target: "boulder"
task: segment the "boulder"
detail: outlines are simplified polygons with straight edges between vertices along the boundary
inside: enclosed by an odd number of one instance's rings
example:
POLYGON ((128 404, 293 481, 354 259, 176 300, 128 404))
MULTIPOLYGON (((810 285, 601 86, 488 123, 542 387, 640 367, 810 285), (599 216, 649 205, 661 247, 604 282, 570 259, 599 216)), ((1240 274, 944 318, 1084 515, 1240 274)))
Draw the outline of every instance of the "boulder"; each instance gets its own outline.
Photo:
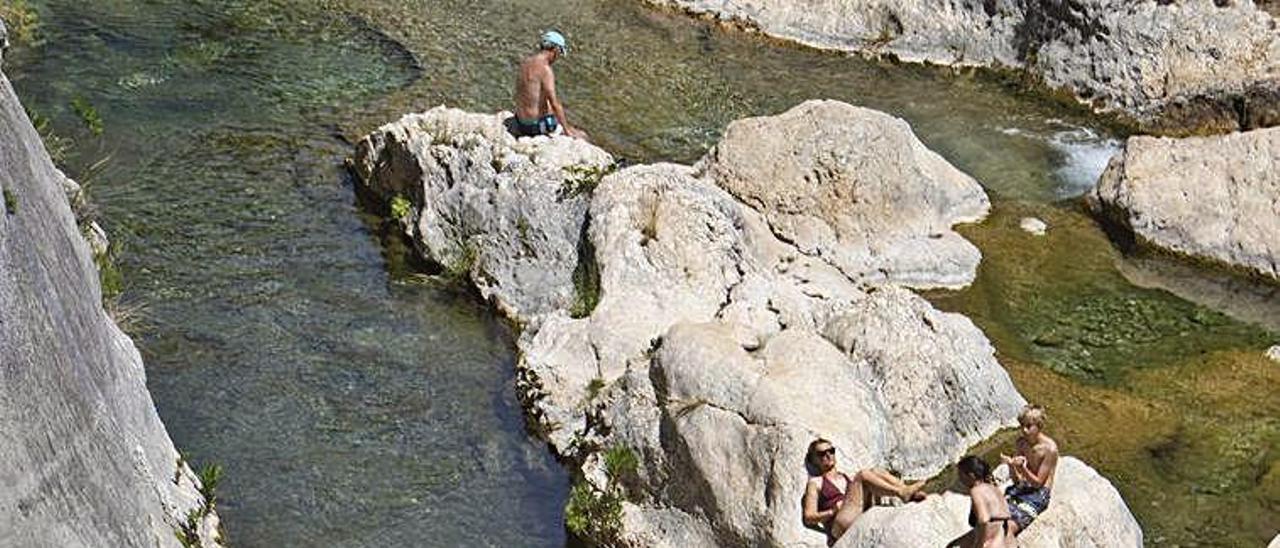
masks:
POLYGON ((1105 222, 1142 245, 1233 266, 1273 280, 1280 280, 1280 172, 1274 168, 1275 159, 1280 157, 1280 127, 1221 136, 1178 139, 1139 136, 1128 139, 1124 151, 1114 157, 1093 193, 1086 198, 1092 210, 1105 222))
POLYGON ((916 287, 961 287, 971 282, 981 255, 977 248, 951 230, 953 224, 979 221, 989 212, 989 200, 979 184, 920 143, 905 121, 879 112, 834 101, 808 101, 780 115, 739 120, 729 124, 721 140, 699 165, 701 172, 742 202, 762 212, 776 236, 809 255, 820 256, 857 282, 898 284, 916 287))
MULTIPOLYGON (((1081 461, 1069 456, 1060 459, 1050 505, 1047 510, 1018 537, 1019 546, 1027 548, 1100 548, 1143 547, 1143 533, 1114 486, 1081 461)), ((970 504, 967 496, 949 492, 937 496, 930 496, 925 502, 896 507, 874 507, 858 519, 851 530, 836 543, 835 548, 913 548, 921 546, 943 546, 970 530, 967 520, 970 504)), ((996 473, 997 477, 1008 477, 1002 466, 996 473)))
POLYGON ((575 299, 573 277, 576 268, 590 189, 614 164, 610 154, 576 139, 558 136, 516 140, 503 125, 509 114, 483 115, 439 107, 422 114, 412 114, 365 137, 359 144, 351 167, 374 195, 384 199, 423 257, 470 279, 484 297, 492 301, 509 317, 524 322, 557 309, 569 309, 575 299))
POLYGON ((940 3, 917 0, 880 0, 875 2, 759 0, 747 3, 718 0, 644 0, 649 4, 672 7, 738 24, 778 37, 819 48, 892 56, 905 61, 957 66, 1017 67, 1040 78, 1050 86, 1066 90, 1100 110, 1121 112, 1153 131, 1224 131, 1272 126, 1280 122, 1280 38, 1274 18, 1251 1, 1188 0, 1176 2, 1113 0, 999 0, 940 3))
POLYGON ((530 416, 559 455, 574 464, 597 493, 627 496, 621 504, 622 544, 634 546, 797 544, 823 546, 826 536, 801 524, 800 501, 807 476, 802 457, 810 440, 820 435, 835 441, 844 467, 892 466, 913 479, 935 474, 975 443, 1011 423, 1023 402, 981 332, 963 316, 941 312, 902 286, 962 285, 973 278, 978 251, 950 230, 953 224, 982 218, 989 204, 979 185, 928 150, 896 118, 835 102, 815 100, 776 117, 735 122, 722 142, 696 165, 638 165, 607 173, 582 194, 556 196, 581 165, 606 166, 609 158, 579 141, 557 138, 513 139, 501 131, 500 117, 438 109, 386 126, 362 142, 353 165, 364 189, 384 201, 402 195, 412 204, 400 222, 425 257, 446 264, 461 240, 470 242, 486 276, 471 268, 468 278, 523 328, 518 341, 517 391, 530 416), (540 200, 546 205, 524 211, 548 217, 528 220, 538 245, 555 244, 531 254, 543 277, 509 275, 500 262, 524 257, 511 252, 510 208, 540 200), (633 477, 614 477, 603 456, 608 448, 633 452, 639 461, 633 477), (559 163, 538 162, 534 156, 561 158, 559 163))
POLYGON ((68 202, 66 178, 52 163, 36 131, 32 127, 7 78, 0 74, 0 251, 0 372, 0 464, 0 529, 4 546, 179 546, 176 530, 190 526, 205 546, 216 546, 217 518, 199 492, 199 480, 181 459, 158 416, 146 386, 146 377, 140 352, 103 309, 100 284, 90 250, 68 202))
POLYGON ((1268 348, 1265 354, 1267 358, 1275 362, 1280 363, 1280 345, 1273 345, 1268 348))

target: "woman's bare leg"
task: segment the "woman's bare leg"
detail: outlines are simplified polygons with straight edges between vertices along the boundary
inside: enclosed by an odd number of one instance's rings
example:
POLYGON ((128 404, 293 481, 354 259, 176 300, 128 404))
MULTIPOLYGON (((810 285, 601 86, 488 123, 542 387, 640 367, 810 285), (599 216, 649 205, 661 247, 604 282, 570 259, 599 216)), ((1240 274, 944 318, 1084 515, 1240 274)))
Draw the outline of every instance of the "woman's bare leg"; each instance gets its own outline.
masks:
POLYGON ((864 511, 864 503, 870 499, 866 492, 867 486, 859 473, 852 476, 846 488, 845 497, 841 506, 832 520, 831 533, 833 540, 838 538, 851 527, 856 518, 864 511))
POLYGON ((897 496, 906 502, 914 500, 919 500, 918 495, 922 494, 924 483, 923 481, 908 484, 885 470, 875 469, 864 469, 857 474, 865 484, 884 493, 897 496))

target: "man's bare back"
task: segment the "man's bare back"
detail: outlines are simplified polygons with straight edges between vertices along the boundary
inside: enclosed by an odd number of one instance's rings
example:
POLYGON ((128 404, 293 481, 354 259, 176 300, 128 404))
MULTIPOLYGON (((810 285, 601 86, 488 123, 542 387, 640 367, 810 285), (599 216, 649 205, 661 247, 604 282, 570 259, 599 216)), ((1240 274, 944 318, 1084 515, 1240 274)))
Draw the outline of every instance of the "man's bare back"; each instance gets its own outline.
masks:
POLYGON ((524 136, 554 134, 560 127, 568 136, 585 138, 585 134, 570 125, 556 91, 555 75, 551 65, 567 52, 567 44, 562 34, 554 31, 549 31, 542 36, 539 50, 523 59, 517 70, 514 95, 517 135, 524 136))
POLYGON ((553 113, 550 105, 544 97, 544 90, 548 82, 554 87, 554 74, 543 50, 527 57, 521 62, 517 72, 514 97, 517 117, 525 121, 535 120, 545 115, 553 113))

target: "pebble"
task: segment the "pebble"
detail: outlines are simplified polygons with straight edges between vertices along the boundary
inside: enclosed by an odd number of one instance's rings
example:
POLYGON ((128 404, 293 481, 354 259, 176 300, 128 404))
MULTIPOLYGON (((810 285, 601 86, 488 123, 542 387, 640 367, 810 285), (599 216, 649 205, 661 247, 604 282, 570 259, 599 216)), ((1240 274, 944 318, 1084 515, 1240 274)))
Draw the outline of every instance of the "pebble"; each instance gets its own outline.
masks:
POLYGON ((1030 217, 1021 218, 1020 226, 1023 230, 1034 235, 1041 236, 1045 235, 1048 227, 1046 223, 1038 218, 1030 217))

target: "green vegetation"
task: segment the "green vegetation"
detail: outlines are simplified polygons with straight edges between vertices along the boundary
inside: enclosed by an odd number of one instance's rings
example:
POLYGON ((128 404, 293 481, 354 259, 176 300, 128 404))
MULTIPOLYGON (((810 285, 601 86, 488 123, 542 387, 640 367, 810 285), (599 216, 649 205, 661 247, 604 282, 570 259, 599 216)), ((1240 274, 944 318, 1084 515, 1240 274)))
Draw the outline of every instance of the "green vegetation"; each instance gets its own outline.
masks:
POLYGON ((605 452, 604 459, 606 473, 612 482, 625 485, 633 482, 636 478, 639 465, 638 457, 633 450, 625 446, 613 446, 605 452))
POLYGON ((606 382, 600 377, 596 377, 590 381, 586 388, 588 401, 596 398, 604 387, 606 382))
POLYGON ((584 318, 590 315, 598 304, 601 297, 600 275, 598 266, 595 261, 594 248, 585 234, 580 243, 579 260, 572 277, 575 291, 574 301, 570 306, 569 313, 572 318, 584 318))
POLYGON ((95 106, 82 97, 77 97, 71 101, 71 107, 87 128, 93 135, 99 136, 103 133, 104 129, 103 121, 100 114, 95 106))
POLYGON ((199 535, 199 522, 202 517, 201 508, 194 508, 187 513, 185 521, 179 523, 175 530, 175 535, 184 548, 201 548, 203 543, 199 535))
POLYGON ((412 204, 408 199, 401 195, 395 195, 390 202, 390 211, 392 218, 398 221, 405 219, 412 212, 412 204))
POLYGON ((205 499, 205 504, 208 509, 212 509, 216 501, 216 490, 221 480, 223 471, 221 466, 217 464, 208 464, 201 469, 199 473, 200 484, 200 493, 205 499))
POLYGON ((8 31, 12 41, 16 45, 30 45, 35 43, 37 38, 40 24, 39 15, 31 4, 26 0, 5 0, 0 3, 0 17, 3 21, 8 31))
POLYGON ((568 503, 565 510, 565 521, 569 532, 579 539, 591 545, 609 545, 616 544, 622 533, 622 496, 617 492, 612 490, 605 492, 597 490, 584 480, 578 480, 572 487, 568 503))
POLYGON ((596 488, 583 479, 578 479, 573 485, 565 512, 566 526, 574 536, 590 545, 614 545, 622 536, 622 504, 626 497, 629 487, 636 484, 639 465, 638 457, 632 449, 624 446, 614 446, 605 451, 603 458, 606 473, 610 486, 603 490, 596 488))
MULTIPOLYGON (((201 469, 198 475, 200 480, 199 491, 204 500, 203 504, 196 508, 191 509, 186 515, 185 521, 175 526, 175 535, 184 548, 199 548, 204 546, 199 534, 199 525, 201 520, 210 514, 214 510, 216 503, 216 490, 222 476, 222 466, 215 464, 208 464, 201 469)), ((180 479, 182 466, 186 460, 180 455, 178 459, 178 470, 175 474, 175 483, 180 479)), ((221 544, 223 535, 221 529, 215 533, 215 540, 221 544)))
POLYGON ((604 166, 580 165, 571 165, 564 169, 566 176, 558 193, 559 199, 571 198, 592 193, 603 178, 617 170, 619 164, 615 162, 604 166))
POLYGON ((16 197, 7 187, 3 191, 3 199, 6 212, 11 215, 16 213, 18 205, 16 197))
POLYGON ((40 137, 50 157, 54 163, 61 166, 65 162, 66 156, 72 145, 71 141, 55 133, 48 117, 24 105, 27 115, 40 137))
POLYGON ((124 284, 123 275, 117 264, 116 258, 119 254, 119 246, 112 242, 104 252, 92 254, 93 261, 98 270, 103 302, 115 299, 121 295, 124 284))

